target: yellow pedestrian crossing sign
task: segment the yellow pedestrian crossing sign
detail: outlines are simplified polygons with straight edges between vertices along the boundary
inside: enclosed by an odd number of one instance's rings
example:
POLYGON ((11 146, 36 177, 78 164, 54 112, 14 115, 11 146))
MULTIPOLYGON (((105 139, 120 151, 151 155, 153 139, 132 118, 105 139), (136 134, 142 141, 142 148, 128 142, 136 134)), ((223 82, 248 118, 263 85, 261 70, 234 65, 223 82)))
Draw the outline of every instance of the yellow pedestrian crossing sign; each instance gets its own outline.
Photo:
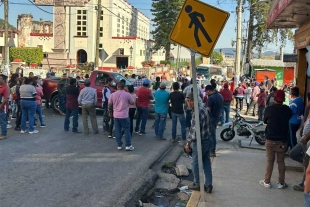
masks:
POLYGON ((192 49, 201 54, 209 58, 223 29, 230 15, 228 12, 224 11, 212 6, 202 2, 198 0, 186 0, 184 4, 172 31, 170 35, 170 40, 179 44, 185 47, 192 49))

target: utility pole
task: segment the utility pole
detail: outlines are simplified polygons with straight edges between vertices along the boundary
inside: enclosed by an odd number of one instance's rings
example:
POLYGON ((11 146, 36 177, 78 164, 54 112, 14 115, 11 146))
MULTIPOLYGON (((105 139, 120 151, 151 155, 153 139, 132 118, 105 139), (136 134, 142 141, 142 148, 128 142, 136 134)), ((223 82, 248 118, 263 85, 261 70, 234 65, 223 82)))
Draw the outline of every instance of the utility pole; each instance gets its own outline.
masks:
MULTIPOLYGON (((253 33, 254 25, 253 27, 254 21, 254 10, 253 6, 250 6, 250 13, 248 27, 248 37, 247 44, 246 59, 246 63, 249 63, 252 58, 252 53, 253 37, 253 33)), ((251 75, 251 70, 249 65, 249 75, 251 75)))
MULTIPOLYGON (((238 77, 239 77, 240 73, 240 69, 241 51, 241 47, 242 29, 242 9, 243 0, 238 0, 237 13, 237 31, 236 48, 235 66, 235 72, 238 77)), ((239 80, 235 80, 235 82, 237 81, 239 80)))
POLYGON ((99 63, 99 52, 100 36, 100 23, 102 7, 101 6, 101 0, 98 0, 97 11, 97 20, 96 37, 96 44, 95 51, 96 49, 95 54, 95 67, 97 67, 98 69, 99 63))
POLYGON ((4 38, 4 63, 7 64, 9 63, 9 53, 8 46, 9 48, 8 41, 8 28, 9 30, 8 25, 8 8, 9 10, 8 4, 8 0, 2 0, 2 1, 4 4, 4 27, 5 31, 4 38))

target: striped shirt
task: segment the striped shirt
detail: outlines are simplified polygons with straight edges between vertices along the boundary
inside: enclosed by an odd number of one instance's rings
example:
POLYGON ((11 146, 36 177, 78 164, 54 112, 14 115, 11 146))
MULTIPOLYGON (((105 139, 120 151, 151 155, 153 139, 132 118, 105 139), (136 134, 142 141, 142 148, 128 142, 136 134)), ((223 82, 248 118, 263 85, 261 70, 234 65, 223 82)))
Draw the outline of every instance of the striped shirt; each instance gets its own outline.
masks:
MULTIPOLYGON (((199 118, 200 124, 201 140, 208 139, 210 138, 210 123, 209 125, 210 120, 209 113, 205 107, 201 106, 199 106, 199 118)), ((192 116, 191 125, 188 138, 193 141, 196 141, 196 132, 195 117, 195 113, 193 109, 192 116)))

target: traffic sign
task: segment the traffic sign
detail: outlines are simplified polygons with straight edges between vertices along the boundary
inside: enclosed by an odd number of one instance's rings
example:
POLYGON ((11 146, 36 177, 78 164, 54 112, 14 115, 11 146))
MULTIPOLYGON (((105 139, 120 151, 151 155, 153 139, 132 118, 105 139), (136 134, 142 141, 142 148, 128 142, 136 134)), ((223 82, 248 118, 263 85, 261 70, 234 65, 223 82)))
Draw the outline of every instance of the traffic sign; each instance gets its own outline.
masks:
POLYGON ((170 40, 179 44, 185 47, 192 49, 206 57, 210 57, 210 56, 225 25, 230 15, 228 12, 222 10, 202 2, 198 0, 186 0, 184 4, 172 31, 170 35, 170 40))

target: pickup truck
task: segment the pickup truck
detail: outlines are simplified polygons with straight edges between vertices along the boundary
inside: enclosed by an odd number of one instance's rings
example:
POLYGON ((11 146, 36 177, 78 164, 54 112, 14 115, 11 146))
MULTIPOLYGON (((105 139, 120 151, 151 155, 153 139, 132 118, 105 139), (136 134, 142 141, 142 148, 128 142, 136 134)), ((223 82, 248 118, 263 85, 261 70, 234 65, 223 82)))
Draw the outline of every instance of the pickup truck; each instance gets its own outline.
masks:
MULTIPOLYGON (((112 80, 116 83, 112 85, 115 85, 122 79, 126 80, 126 87, 133 84, 132 83, 128 81, 125 77, 118 73, 109 72, 103 71, 93 71, 90 76, 91 86, 97 90, 98 103, 96 107, 101 108, 102 104, 102 92, 103 86, 101 85, 101 81, 104 81, 108 78, 112 78, 112 80)), ((58 97, 57 84, 60 79, 61 78, 55 77, 47 79, 43 79, 43 91, 44 95, 43 99, 45 99, 48 106, 48 102, 50 102, 50 105, 53 110, 58 113, 59 103, 58 97)), ((83 81, 79 81, 80 89, 80 90, 84 88, 84 81, 82 80, 83 81)), ((113 86, 110 91, 114 91, 116 90, 113 86)), ((149 108, 153 108, 151 111, 155 111, 154 110, 154 106, 153 106, 149 108)), ((134 91, 137 91, 136 87, 134 91)))

